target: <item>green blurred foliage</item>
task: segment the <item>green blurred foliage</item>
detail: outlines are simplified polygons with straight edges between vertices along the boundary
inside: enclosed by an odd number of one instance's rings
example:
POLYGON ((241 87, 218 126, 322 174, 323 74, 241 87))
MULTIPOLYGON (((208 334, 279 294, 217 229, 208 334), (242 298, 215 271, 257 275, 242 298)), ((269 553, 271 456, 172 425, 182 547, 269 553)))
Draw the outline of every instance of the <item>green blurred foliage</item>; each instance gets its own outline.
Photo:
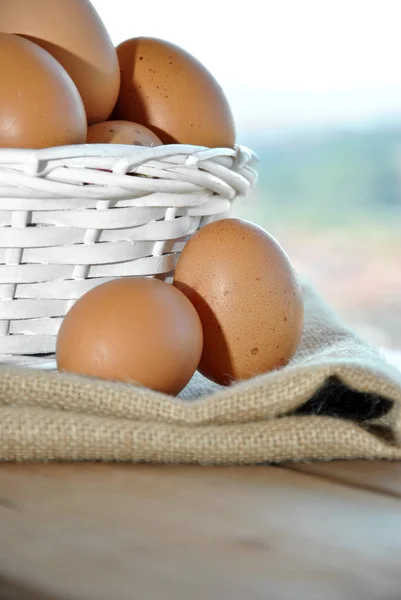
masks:
POLYGON ((260 136, 248 139, 246 144, 252 147, 260 156, 259 173, 259 182, 251 204, 246 209, 250 217, 254 214, 263 223, 268 216, 270 222, 274 220, 278 224, 290 223, 295 226, 349 228, 365 227, 369 224, 386 227, 400 227, 401 207, 401 128, 392 127, 361 131, 355 130, 318 133, 309 132, 275 140, 260 136))

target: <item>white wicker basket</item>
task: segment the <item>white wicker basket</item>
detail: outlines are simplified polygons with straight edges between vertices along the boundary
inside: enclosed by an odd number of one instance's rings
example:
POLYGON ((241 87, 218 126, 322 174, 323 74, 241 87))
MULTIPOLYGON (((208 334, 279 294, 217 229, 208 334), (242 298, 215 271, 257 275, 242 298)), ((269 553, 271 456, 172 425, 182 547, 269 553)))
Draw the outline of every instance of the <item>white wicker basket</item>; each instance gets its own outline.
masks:
POLYGON ((179 145, 170 145, 148 148, 118 145, 79 145, 38 150, 0 149, 0 360, 17 362, 22 356, 53 353, 59 326, 68 309, 85 292, 108 279, 126 276, 159 276, 168 278, 173 273, 178 256, 189 236, 205 223, 226 216, 234 199, 247 193, 256 179, 255 165, 257 158, 248 148, 218 149, 179 145))

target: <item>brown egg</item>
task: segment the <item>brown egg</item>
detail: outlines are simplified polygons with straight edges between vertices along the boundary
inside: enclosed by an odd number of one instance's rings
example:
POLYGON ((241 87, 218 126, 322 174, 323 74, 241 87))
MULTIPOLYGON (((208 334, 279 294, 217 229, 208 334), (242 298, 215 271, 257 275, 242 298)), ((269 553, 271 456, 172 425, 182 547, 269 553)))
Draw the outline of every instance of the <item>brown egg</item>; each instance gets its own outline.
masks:
POLYGON ((0 34, 0 73, 2 73, 2 81, 0 89, 0 147, 17 148, 41 148, 53 146, 85 143, 87 130, 86 116, 82 100, 75 85, 63 67, 47 52, 29 40, 10 34, 0 34))
POLYGON ((115 49, 107 32, 97 12, 89 0, 0 0, 0 32, 20 34, 32 40, 53 55, 63 66, 76 84, 84 103, 89 124, 106 120, 110 115, 117 99, 120 81, 118 61, 115 49))
POLYGON ((168 394, 176 395, 186 386, 197 368, 202 350, 203 336, 201 323, 195 309, 185 296, 170 284, 151 278, 134 277, 115 280, 101 285, 88 292, 75 303, 65 317, 59 331, 56 349, 58 370, 89 376, 141 385, 168 394))
POLYGON ((303 302, 300 287, 289 259, 277 241, 265 231, 257 226, 238 219, 225 219, 205 225, 187 242, 178 261, 173 284, 187 295, 198 311, 204 331, 204 348, 198 369, 205 377, 225 386, 236 380, 243 380, 286 365, 294 354, 299 344, 303 328, 303 302))
POLYGON ((163 143, 191 144, 212 147, 233 147, 235 143, 235 128, 230 106, 220 86, 210 72, 195 58, 179 47, 165 41, 151 38, 142 37, 128 40, 119 45, 117 49, 121 73, 121 88, 116 108, 113 114, 114 118, 142 123, 156 133, 163 143))
POLYGON ((160 139, 149 129, 139 124, 127 121, 117 121, 108 121, 101 123, 94 124, 88 128, 87 143, 102 143, 121 144, 134 145, 148 147, 152 147, 161 145, 160 139))

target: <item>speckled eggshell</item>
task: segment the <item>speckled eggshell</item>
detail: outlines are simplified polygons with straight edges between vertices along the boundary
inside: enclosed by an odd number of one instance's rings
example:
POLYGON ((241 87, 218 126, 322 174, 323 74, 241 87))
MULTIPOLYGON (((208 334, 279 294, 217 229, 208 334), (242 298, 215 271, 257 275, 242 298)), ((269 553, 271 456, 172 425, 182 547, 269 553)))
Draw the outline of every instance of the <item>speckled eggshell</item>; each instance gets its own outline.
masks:
POLYGON ((0 71, 1 75, 0 98, 0 147, 13 148, 42 148, 54 146, 85 143, 87 131, 86 116, 82 100, 75 85, 63 67, 47 52, 32 42, 16 35, 8 34, 0 34, 0 71))
POLYGON ((105 122, 92 125, 88 128, 87 143, 104 143, 130 145, 149 147, 159 146, 162 144, 159 138, 151 131, 142 125, 127 121, 111 120, 105 122))
POLYGON ((121 73, 121 87, 113 118, 138 122, 148 127, 157 134, 163 143, 189 144, 212 147, 233 147, 235 143, 235 128, 230 106, 220 86, 212 74, 195 58, 187 52, 174 44, 154 38, 141 37, 128 40, 120 44, 117 49, 121 73))
POLYGON ((238 219, 223 219, 204 226, 188 241, 179 258, 174 277, 174 285, 187 295, 198 311, 204 331, 204 347, 198 370, 209 379, 221 385, 227 385, 234 381, 246 379, 282 367, 288 363, 296 351, 302 335, 304 313, 301 289, 289 258, 276 240, 260 227, 238 219))
POLYGON ((89 124, 103 121, 109 118, 117 99, 120 82, 119 66, 115 48, 103 23, 90 0, 0 0, 0 32, 19 34, 30 39, 48 51, 66 70, 76 85, 83 100, 89 124))
POLYGON ((202 350, 203 334, 199 317, 194 307, 182 293, 170 284, 156 279, 144 277, 130 277, 108 281, 94 288, 79 299, 72 307, 64 318, 58 333, 56 348, 56 355, 58 370, 103 379, 135 384, 168 394, 176 395, 186 386, 197 368, 202 350))

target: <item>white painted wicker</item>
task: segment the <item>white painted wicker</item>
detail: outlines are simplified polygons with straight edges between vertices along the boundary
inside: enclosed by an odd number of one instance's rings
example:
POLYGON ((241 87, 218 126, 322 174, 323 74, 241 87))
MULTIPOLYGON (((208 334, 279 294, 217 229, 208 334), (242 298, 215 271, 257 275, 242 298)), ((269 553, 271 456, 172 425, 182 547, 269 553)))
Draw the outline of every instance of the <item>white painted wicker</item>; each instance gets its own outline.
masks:
POLYGON ((246 148, 217 149, 180 145, 169 145, 151 148, 116 145, 79 145, 38 150, 0 149, 0 358, 9 361, 25 355, 41 355, 54 352, 57 333, 62 319, 72 304, 89 289, 111 278, 127 276, 159 276, 167 278, 173 273, 178 256, 188 238, 206 222, 226 216, 234 199, 248 193, 256 178, 256 155, 246 148))

